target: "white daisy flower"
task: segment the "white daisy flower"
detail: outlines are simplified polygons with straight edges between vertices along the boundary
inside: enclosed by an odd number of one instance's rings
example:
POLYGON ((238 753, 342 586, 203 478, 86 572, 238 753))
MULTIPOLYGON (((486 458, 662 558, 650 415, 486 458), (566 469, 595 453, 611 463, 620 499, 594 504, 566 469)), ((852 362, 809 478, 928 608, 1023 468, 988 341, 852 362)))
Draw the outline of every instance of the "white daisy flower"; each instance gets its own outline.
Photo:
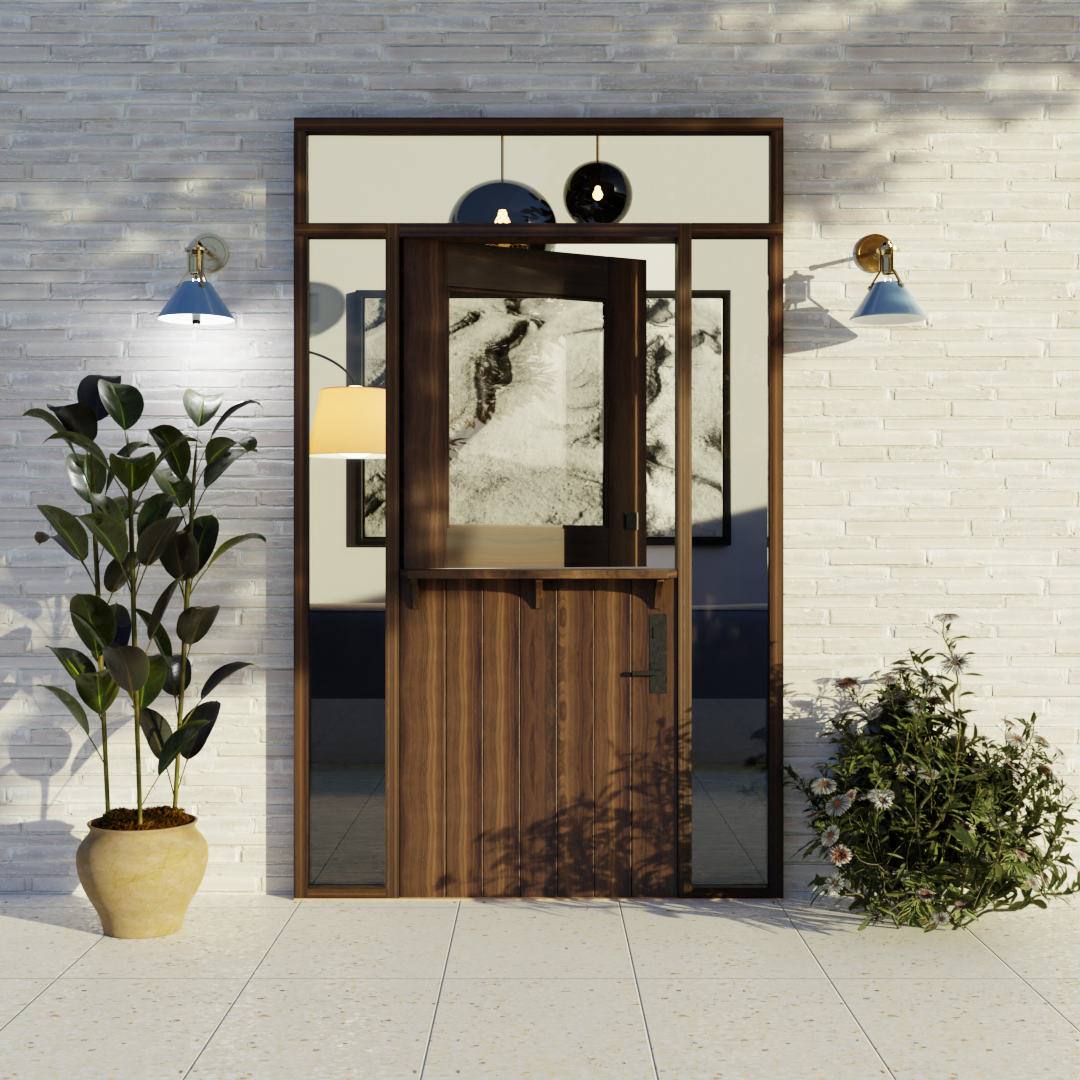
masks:
POLYGON ((943 669, 952 673, 958 673, 970 666, 970 654, 963 654, 951 653, 943 660, 942 665, 943 669))
POLYGON ((1042 882, 1038 876, 1033 874, 1028 874, 1024 880, 1024 887, 1031 890, 1036 890, 1041 888, 1042 882))
POLYGON ((916 776, 920 779, 931 781, 937 778, 940 774, 939 770, 926 768, 921 768, 916 771, 916 776))
POLYGON ((950 613, 943 613, 934 617, 936 621, 939 621, 944 623, 953 621, 959 618, 958 614, 950 613))
POLYGON ((810 790, 816 795, 822 796, 832 794, 836 789, 836 784, 833 779, 826 777, 819 777, 809 782, 810 790))
POLYGON ((898 766, 896 770, 898 776, 905 777, 911 775, 914 771, 914 767, 906 763, 898 766))
POLYGON ((1046 739, 1038 735, 1033 736, 1035 742, 1039 745, 1044 747, 1050 745, 1046 739))
POLYGON ((839 827, 835 824, 827 826, 820 836, 820 843, 823 848, 829 849, 839 841, 841 833, 839 827))
POLYGON ((837 817, 841 816, 850 808, 852 800, 845 794, 835 796, 827 802, 824 809, 827 814, 832 817, 837 817))
POLYGON ((1025 744, 1025 740, 1023 734, 1018 732, 1011 732, 1006 735, 1005 743, 1009 745, 1021 747, 1025 744))
POLYGON ((882 810, 890 808, 894 804, 895 798, 894 793, 889 789, 873 789, 863 796, 863 800, 871 802, 875 809, 882 810))
POLYGON ((853 801, 857 798, 857 790, 853 788, 854 789, 850 789, 844 793, 847 797, 853 801))
POLYGON ((834 866, 840 867, 846 865, 852 861, 853 856, 851 851, 845 844, 836 844, 828 851, 828 857, 834 866))
POLYGON ((1017 858, 1020 862, 1027 862, 1028 858, 1028 854, 1020 849, 1014 849, 1014 853, 1017 858))
POLYGON ((933 899, 935 894, 929 887, 920 887, 915 890, 916 897, 921 900, 926 901, 933 899))
POLYGON ((950 920, 946 912, 938 910, 934 912, 931 916, 932 923, 938 926, 948 925, 950 920))

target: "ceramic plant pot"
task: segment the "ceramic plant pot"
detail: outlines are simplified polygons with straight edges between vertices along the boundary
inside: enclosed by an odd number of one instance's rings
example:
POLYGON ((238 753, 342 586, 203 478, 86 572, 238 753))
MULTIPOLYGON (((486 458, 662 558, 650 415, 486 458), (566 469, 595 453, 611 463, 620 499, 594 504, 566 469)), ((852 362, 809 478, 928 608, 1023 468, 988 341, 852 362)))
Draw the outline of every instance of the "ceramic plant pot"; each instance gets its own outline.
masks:
POLYGON ((90 824, 90 831, 78 848, 76 858, 79 879, 99 916, 105 935, 123 938, 149 938, 175 933, 182 927, 186 911, 203 878, 208 860, 208 844, 193 822, 175 827, 142 831, 122 831, 101 829, 90 824))

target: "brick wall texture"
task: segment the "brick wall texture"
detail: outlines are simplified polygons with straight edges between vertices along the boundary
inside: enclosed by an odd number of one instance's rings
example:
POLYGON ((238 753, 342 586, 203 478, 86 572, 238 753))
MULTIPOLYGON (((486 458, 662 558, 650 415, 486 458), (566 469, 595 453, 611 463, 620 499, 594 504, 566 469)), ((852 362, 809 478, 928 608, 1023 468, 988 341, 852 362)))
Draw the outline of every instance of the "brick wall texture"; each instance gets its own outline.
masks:
MULTIPOLYGON (((1080 555, 1076 550, 1080 399, 1077 250, 1080 246, 1080 6, 1071 2, 547 3, 45 2, 0 4, 0 355, 3 391, 0 587, 0 889, 50 892, 75 889, 72 849, 100 803, 99 771, 78 730, 36 684, 56 677, 46 645, 66 623, 66 596, 80 587, 65 555, 34 543, 38 502, 71 505, 59 453, 22 410, 68 400, 84 373, 119 373, 143 389, 153 419, 174 418, 181 389, 191 385, 261 402, 243 423, 263 449, 223 480, 217 501, 227 532, 264 531, 269 543, 244 547, 209 587, 222 607, 219 652, 258 661, 258 669, 225 692, 226 714, 185 786, 213 842, 207 890, 288 890, 291 878, 291 129, 294 116, 783 116, 786 126, 786 676, 790 693, 789 758, 798 764, 822 757, 811 718, 826 706, 830 677, 867 674, 913 647, 932 643, 927 620, 944 609, 958 614, 977 656, 973 703, 983 725, 1037 709, 1069 775, 1080 773, 1076 704, 1080 690, 1080 555), (183 247, 204 230, 227 237, 233 258, 217 280, 239 323, 226 333, 164 328, 153 318, 183 271, 183 247), (930 325, 849 331, 846 321, 868 282, 849 257, 855 239, 875 230, 890 236, 930 325)), ((113 736, 118 801, 127 801, 131 734, 130 721, 113 736)), ((789 847, 796 846, 800 806, 791 802, 789 847)), ((794 866, 788 884, 797 893, 809 874, 794 866)))

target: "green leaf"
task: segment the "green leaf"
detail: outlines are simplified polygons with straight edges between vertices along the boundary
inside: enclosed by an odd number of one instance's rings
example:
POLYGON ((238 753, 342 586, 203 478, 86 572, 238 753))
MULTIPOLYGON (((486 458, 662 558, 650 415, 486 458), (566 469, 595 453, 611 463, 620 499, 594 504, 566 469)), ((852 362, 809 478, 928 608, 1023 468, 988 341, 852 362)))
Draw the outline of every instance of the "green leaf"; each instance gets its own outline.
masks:
POLYGON ((178 506, 184 506, 189 502, 192 491, 190 482, 185 478, 181 478, 174 475, 167 470, 158 468, 154 473, 154 478, 160 488, 171 497, 178 506))
POLYGON ((194 737, 181 751, 184 757, 188 759, 198 754, 205 745, 216 721, 220 710, 220 703, 213 701, 203 701, 192 710, 188 717, 186 723, 199 722, 200 726, 194 737))
MULTIPOLYGON (((148 615, 140 610, 139 614, 144 618, 148 637, 154 638, 177 586, 179 582, 174 579, 165 588, 156 602, 152 613, 148 615)), ((171 647, 164 652, 171 655, 171 647)))
POLYGON ((192 421, 197 427, 201 427, 212 419, 220 407, 223 399, 223 394, 211 395, 204 395, 192 389, 184 391, 183 402, 185 410, 192 421))
POLYGON ((46 441, 60 439, 66 442, 71 446, 76 447, 84 451, 95 459, 104 467, 108 467, 108 462, 102 449, 92 440, 75 432, 64 430, 49 436, 46 441))
POLYGON ((148 447, 150 444, 143 441, 128 441, 118 452, 119 456, 125 458, 131 458, 137 450, 148 447))
POLYGON ((137 543, 136 554, 139 562, 148 566, 161 557, 165 549, 170 544, 177 529, 182 523, 182 519, 178 517, 171 517, 156 521, 146 527, 139 538, 137 543))
POLYGON ((93 410, 86 405, 79 403, 63 406, 48 406, 61 422, 66 430, 73 431, 85 436, 90 439, 96 439, 98 425, 96 416, 93 410))
POLYGON ((93 671, 76 676, 75 680, 77 692, 82 699, 95 713, 100 714, 106 712, 116 699, 119 689, 116 683, 107 671, 93 671))
POLYGON ((169 494, 162 492, 153 495, 143 501, 139 510, 137 520, 137 532, 140 536, 147 527, 155 522, 163 519, 167 516, 174 504, 172 498, 169 494))
POLYGON ((50 649, 61 663, 65 669, 73 678, 80 674, 84 674, 96 670, 96 665, 92 659, 81 652, 74 649, 49 646, 50 649))
POLYGON ((203 687, 200 695, 203 699, 224 680, 236 672, 246 667, 255 666, 248 662, 231 662, 220 667, 212 673, 203 687))
POLYGON ((122 503, 105 494, 99 494, 91 491, 90 502, 96 512, 104 514, 115 519, 123 527, 128 518, 126 498, 122 503))
POLYGON ((130 553, 127 558, 122 562, 112 559, 106 568, 102 580, 105 587, 110 593, 114 593, 129 583, 133 569, 130 553))
POLYGON ((257 439, 253 436, 251 436, 239 441, 237 445, 241 447, 248 452, 255 452, 257 447, 257 439))
POLYGON ((116 632, 111 643, 112 647, 126 645, 131 633, 131 619, 128 609, 118 604, 112 604, 111 608, 116 625, 116 632))
POLYGON ((211 515, 196 518, 193 523, 193 533, 197 541, 199 550, 199 569, 206 565, 214 550, 219 532, 219 524, 217 518, 211 515))
POLYGON ((258 539, 265 542, 266 539, 264 535, 256 533, 247 533, 231 538, 220 545, 206 564, 207 568, 223 554, 235 546, 248 539, 258 539))
POLYGON ((175 533, 160 555, 161 565, 169 575, 175 579, 187 579, 197 574, 199 567, 199 548, 197 540, 188 531, 175 533))
POLYGON ((84 528, 77 517, 66 510, 53 506, 41 504, 38 508, 42 514, 65 542, 67 548, 72 550, 80 561, 86 559, 89 553, 89 542, 84 528))
POLYGON ((149 658, 149 674, 141 692, 142 696, 141 701, 142 706, 150 705, 158 697, 162 690, 168 673, 168 662, 166 658, 160 655, 154 655, 149 658))
POLYGON ((103 649, 111 645, 116 634, 116 621, 111 607, 102 599, 92 594, 77 594, 69 601, 69 610, 78 636, 95 656, 100 656, 103 649))
POLYGON ((152 753, 159 759, 165 744, 173 733, 170 725, 164 716, 155 710, 145 707, 141 710, 140 725, 152 753))
POLYGON ((204 455, 206 463, 209 465, 221 458, 230 448, 236 445, 236 441, 223 436, 219 436, 210 439, 205 448, 204 455))
POLYGON ((237 446, 226 452, 205 468, 203 475, 203 488, 208 487, 221 477, 228 468, 247 454, 247 450, 237 446))
POLYGON ((110 478, 108 468, 91 455, 71 453, 64 458, 68 479, 73 489, 84 501, 91 502, 90 494, 103 492, 107 486, 110 478))
POLYGON ((124 430, 130 429, 141 417, 144 405, 142 394, 134 387, 126 384, 115 384, 103 379, 98 382, 99 397, 103 406, 115 422, 124 430))
POLYGON ((110 458, 110 466, 117 479, 127 490, 132 491, 141 490, 154 474, 157 459, 155 455, 148 454, 138 458, 127 458, 114 453, 110 458))
POLYGON ((133 696, 145 685, 149 675, 149 657, 142 649, 134 646, 125 645, 107 648, 104 652, 105 664, 113 678, 122 689, 133 696))
POLYGON ((165 626, 159 625, 153 635, 153 639, 161 654, 167 658, 171 658, 173 654, 173 650, 171 641, 164 627, 165 626))
POLYGON ((177 621, 177 635, 183 643, 191 645, 199 641, 209 632, 220 610, 220 604, 209 607, 192 606, 180 614, 177 621))
POLYGON ((52 414, 42 409, 34 408, 24 411, 23 416, 28 416, 43 420, 51 426, 55 432, 62 432, 66 430, 62 422, 52 414))
MULTIPOLYGON (((178 655, 170 654, 169 666, 164 687, 165 691, 174 697, 178 697, 180 690, 180 680, 181 660, 178 655)), ((192 671, 190 661, 185 661, 183 687, 185 692, 191 683, 192 671)))
MULTIPOLYGON (((160 774, 183 752, 196 740, 202 729, 213 724, 216 719, 216 713, 209 709, 201 715, 197 715, 201 705, 190 713, 184 724, 180 727, 167 739, 158 758, 158 770, 160 774)), ((208 705, 215 705, 218 703, 204 703, 208 705)), ((187 752, 186 757, 192 756, 187 752)), ((201 741, 205 744, 205 738, 201 741)))
POLYGON ((67 691, 61 688, 45 685, 43 688, 49 691, 63 703, 86 734, 89 735, 89 724, 84 710, 77 700, 67 691))
POLYGON ((218 420, 212 431, 212 435, 216 435, 216 433, 229 417, 242 408, 250 404, 260 404, 254 399, 249 399, 232 406, 225 411, 218 420))
POLYGON ((150 433, 169 468, 176 477, 184 477, 190 464, 191 456, 189 438, 176 428, 170 425, 161 425, 150 429, 150 433))
POLYGON ((128 536, 123 522, 110 514, 93 512, 80 518, 110 556, 122 563, 128 555, 128 536))

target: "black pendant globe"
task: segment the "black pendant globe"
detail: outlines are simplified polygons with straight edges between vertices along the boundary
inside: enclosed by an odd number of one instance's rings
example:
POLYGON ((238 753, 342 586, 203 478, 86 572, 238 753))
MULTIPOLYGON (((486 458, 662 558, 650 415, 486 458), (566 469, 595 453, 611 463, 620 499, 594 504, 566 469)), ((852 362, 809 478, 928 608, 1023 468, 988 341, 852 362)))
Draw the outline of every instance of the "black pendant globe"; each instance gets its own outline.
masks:
POLYGON ((631 204, 632 192, 629 180, 621 170, 608 162, 593 161, 580 166, 568 179, 564 193, 565 204, 572 218, 579 223, 616 223, 625 216, 631 204))
POLYGON ((555 223, 555 218, 550 206, 539 193, 526 185, 505 181, 497 181, 480 185, 469 190, 459 199, 452 212, 450 223, 487 224, 526 224, 555 223))

